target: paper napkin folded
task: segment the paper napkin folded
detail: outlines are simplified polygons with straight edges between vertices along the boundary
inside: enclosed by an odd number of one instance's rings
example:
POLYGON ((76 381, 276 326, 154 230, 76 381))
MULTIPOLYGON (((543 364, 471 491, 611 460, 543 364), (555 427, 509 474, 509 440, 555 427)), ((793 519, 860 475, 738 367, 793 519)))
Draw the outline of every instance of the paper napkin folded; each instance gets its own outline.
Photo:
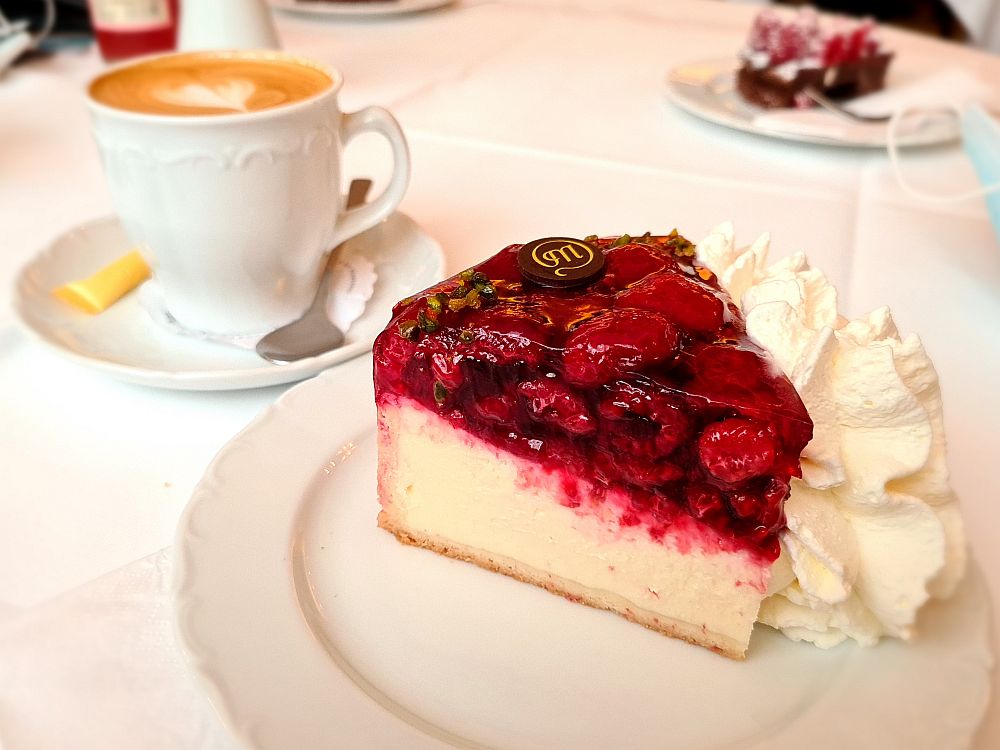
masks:
POLYGON ((848 108, 857 114, 868 115, 890 114, 904 108, 947 106, 961 107, 974 100, 989 107, 996 103, 997 92, 975 75, 962 68, 950 67, 911 82, 892 86, 865 96, 852 100, 848 108))
POLYGON ((188 665, 175 637, 169 584, 171 561, 168 550, 163 550, 49 602, 13 615, 0 622, 0 746, 5 750, 64 750, 68 748, 115 750, 176 750, 183 747, 204 750, 239 750, 240 745, 221 724, 188 665))

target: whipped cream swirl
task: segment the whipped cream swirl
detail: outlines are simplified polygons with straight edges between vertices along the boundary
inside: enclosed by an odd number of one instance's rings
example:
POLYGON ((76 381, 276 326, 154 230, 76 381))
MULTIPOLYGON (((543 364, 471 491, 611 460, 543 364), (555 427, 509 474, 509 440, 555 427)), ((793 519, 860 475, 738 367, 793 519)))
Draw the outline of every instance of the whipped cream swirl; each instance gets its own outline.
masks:
POLYGON ((770 589, 757 618, 793 638, 829 648, 850 637, 863 645, 873 645, 883 636, 913 638, 917 612, 928 599, 949 597, 962 577, 966 563, 963 525, 947 472, 940 387, 932 364, 915 334, 901 339, 887 307, 850 321, 838 315, 836 288, 801 253, 766 267, 769 237, 766 233, 747 248, 736 248, 732 224, 720 224, 697 247, 699 260, 711 270, 745 313, 748 335, 768 350, 796 388, 814 422, 814 437, 802 453, 802 480, 793 480, 786 506, 787 528, 781 536, 782 554, 773 568, 770 589))

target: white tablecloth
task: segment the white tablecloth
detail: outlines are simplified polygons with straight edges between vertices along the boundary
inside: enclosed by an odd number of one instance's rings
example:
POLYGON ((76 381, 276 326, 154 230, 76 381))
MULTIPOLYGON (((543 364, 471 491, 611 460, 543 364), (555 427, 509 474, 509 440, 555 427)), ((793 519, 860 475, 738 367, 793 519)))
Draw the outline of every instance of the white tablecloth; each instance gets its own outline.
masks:
MULTIPOLYGON (((277 24, 286 48, 333 63, 346 74, 342 102, 348 110, 375 102, 392 108, 408 133, 413 153, 413 182, 402 208, 444 245, 450 270, 458 270, 510 243, 539 236, 671 229, 696 239, 721 219, 733 219, 744 241, 770 229, 776 258, 802 250, 838 284, 845 312, 855 315, 881 304, 891 304, 902 331, 919 331, 942 376, 954 485, 962 498, 971 544, 989 580, 993 602, 1000 602, 1000 482, 994 473, 1000 366, 1000 249, 981 202, 944 206, 917 205, 896 187, 883 153, 797 145, 730 131, 698 121, 663 102, 664 72, 675 63, 732 54, 742 41, 754 8, 713 2, 616 0, 468 0, 433 12, 373 20, 324 19, 280 13, 277 24)), ((82 83, 103 66, 93 50, 21 65, 0 82, 0 474, 0 744, 6 750, 58 747, 232 747, 177 657, 166 625, 169 600, 162 579, 177 519, 210 458, 283 388, 214 393, 169 392, 122 384, 69 362, 31 342, 12 325, 9 285, 19 267, 50 240, 78 222, 111 212, 82 101, 82 83)), ((988 81, 1000 80, 1000 57, 889 31, 890 42, 913 66, 931 71, 945 64, 960 64, 988 81)), ((948 147, 907 154, 911 177, 945 187, 971 187, 975 177, 959 148, 948 147)), ((387 157, 375 139, 360 142, 349 157, 356 170, 385 175, 387 157)), ((1000 747, 1000 712, 994 706, 978 742, 979 749, 1000 747)))

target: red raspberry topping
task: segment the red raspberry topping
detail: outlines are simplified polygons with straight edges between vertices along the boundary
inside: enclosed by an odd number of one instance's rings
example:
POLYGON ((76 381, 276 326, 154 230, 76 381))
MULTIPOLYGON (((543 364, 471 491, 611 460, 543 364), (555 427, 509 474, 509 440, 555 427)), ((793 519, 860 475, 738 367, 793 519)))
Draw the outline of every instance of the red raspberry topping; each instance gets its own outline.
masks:
POLYGON ((835 33, 828 38, 822 53, 822 63, 824 67, 829 67, 841 64, 847 59, 847 42, 844 35, 840 33, 835 33))
POLYGON ((758 495, 747 492, 741 492, 737 491, 729 494, 727 498, 730 509, 735 516, 741 519, 752 519, 763 509, 763 501, 758 495))
MULTIPOLYGON (((777 451, 775 441, 765 426, 741 418, 731 418, 708 426, 698 439, 698 453, 702 464, 711 475, 724 482, 733 484, 765 474, 773 466, 777 451)), ((753 514, 745 515, 734 506, 734 510, 743 519, 753 514)))
POLYGON ((471 334, 469 343, 449 342, 449 344, 461 350, 466 357, 499 365, 521 363, 537 365, 544 359, 544 347, 548 337, 545 325, 525 315, 518 315, 509 310, 483 311, 478 320, 472 321, 466 330, 471 334))
POLYGON ((464 380, 460 367, 462 356, 453 351, 435 351, 430 356, 431 366, 437 380, 448 389, 458 388, 464 380))
POLYGON ((821 30, 818 15, 808 7, 785 23, 773 10, 766 10, 759 14, 750 30, 747 45, 751 52, 766 54, 768 66, 775 66, 792 61, 807 61, 817 57, 824 68, 856 61, 879 52, 880 44, 875 36, 876 30, 875 21, 866 18, 858 23, 839 18, 831 31, 821 30))
POLYGON ((382 363, 380 374, 381 378, 393 389, 401 389, 405 386, 404 373, 406 365, 412 358, 417 348, 415 343, 400 336, 387 336, 383 342, 382 363))
POLYGON ((771 51, 775 45, 782 23, 778 15, 773 10, 765 10, 757 16, 751 28, 748 43, 751 50, 765 52, 771 51))
POLYGON ((568 382, 582 386, 594 386, 603 384, 629 373, 634 373, 669 359, 677 352, 679 337, 676 327, 663 316, 653 312, 633 310, 611 310, 606 314, 583 323, 567 339, 563 356, 564 373, 568 382))
POLYGON ((629 452, 637 452, 666 457, 689 439, 691 431, 689 418, 684 411, 685 405, 676 395, 670 395, 647 386, 621 381, 608 386, 607 395, 602 398, 598 408, 602 417, 609 420, 618 420, 641 416, 649 425, 653 440, 644 440, 635 435, 626 435, 620 443, 616 439, 621 431, 620 426, 610 425, 609 436, 613 445, 629 452))
POLYGON ((643 488, 651 490, 666 484, 680 480, 685 476, 685 471, 678 465, 667 462, 656 464, 652 464, 637 462, 626 462, 623 467, 625 477, 630 483, 643 488))
POLYGON ((512 398, 494 395, 492 396, 484 396, 474 403, 474 407, 479 415, 483 418, 489 421, 503 424, 508 423, 514 418, 516 413, 512 398))
POLYGON ((777 534, 784 526, 783 506, 791 477, 799 475, 798 455, 811 437, 812 426, 794 389, 761 349, 747 338, 741 315, 719 286, 717 278, 685 255, 691 246, 677 236, 661 240, 645 237, 620 245, 609 239, 594 242, 606 255, 605 276, 582 288, 548 289, 523 281, 516 266, 516 244, 468 271, 396 306, 390 326, 378 337, 374 345, 376 400, 399 396, 415 400, 455 425, 502 449, 545 466, 566 488, 565 504, 582 510, 625 491, 631 505, 617 513, 623 525, 643 525, 652 539, 661 541, 680 513, 716 530, 722 543, 772 559, 778 554, 777 534))
POLYGON ((724 513, 725 509, 722 494, 717 488, 706 484, 691 484, 685 490, 685 501, 691 515, 699 519, 717 516, 724 513))
POLYGON ((806 37, 804 29, 796 25, 789 24, 782 27, 778 30, 772 43, 771 52, 771 65, 777 65, 789 61, 805 57, 809 50, 809 41, 806 37))
POLYGON ((614 290, 624 289, 654 273, 661 271, 668 267, 677 267, 676 261, 662 252, 646 245, 631 243, 618 248, 607 256, 603 285, 614 290))
POLYGON ((720 295, 714 290, 691 278, 679 274, 657 276, 645 280, 619 294, 616 300, 616 306, 621 307, 646 309, 661 313, 683 329, 700 332, 716 331, 723 326, 725 306, 720 295))
POLYGON ((582 397, 554 378, 543 378, 520 383, 517 387, 517 392, 527 400, 529 410, 532 416, 540 421, 553 423, 562 427, 572 434, 579 435, 591 434, 597 430, 596 420, 592 416, 586 403, 582 397))

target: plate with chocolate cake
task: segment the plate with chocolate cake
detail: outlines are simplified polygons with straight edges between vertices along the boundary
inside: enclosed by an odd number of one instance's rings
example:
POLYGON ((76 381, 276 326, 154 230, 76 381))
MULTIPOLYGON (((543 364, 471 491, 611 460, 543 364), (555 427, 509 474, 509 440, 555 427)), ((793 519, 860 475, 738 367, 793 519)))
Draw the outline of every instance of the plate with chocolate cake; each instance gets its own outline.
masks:
POLYGON ((547 237, 507 246, 491 258, 397 303, 369 358, 358 359, 290 390, 218 454, 196 489, 178 529, 174 588, 178 633, 222 718, 249 747, 267 750, 337 747, 508 750, 784 750, 877 747, 881 750, 965 750, 988 704, 990 688, 989 599, 980 573, 968 557, 959 505, 948 479, 938 378, 918 338, 900 335, 885 307, 851 321, 839 314, 833 285, 800 254, 768 265, 766 236, 739 248, 727 223, 694 246, 679 235, 547 237))
POLYGON ((329 16, 356 17, 367 17, 390 16, 431 10, 451 4, 456 0, 270 0, 270 5, 276 9, 329 16))
MULTIPOLYGON (((666 98, 678 107, 702 119, 736 129, 788 140, 848 147, 885 148, 888 137, 888 118, 894 108, 892 92, 904 86, 912 88, 919 84, 919 75, 885 46, 873 20, 822 19, 810 8, 788 18, 768 9, 757 16, 744 47, 734 57, 695 61, 672 68, 666 79, 666 98), (829 100, 847 112, 833 112, 818 105, 817 99, 829 100)), ((901 146, 927 146, 954 141, 959 135, 958 120, 947 110, 937 109, 935 100, 924 110, 907 105, 908 114, 896 123, 896 142, 901 146)))

